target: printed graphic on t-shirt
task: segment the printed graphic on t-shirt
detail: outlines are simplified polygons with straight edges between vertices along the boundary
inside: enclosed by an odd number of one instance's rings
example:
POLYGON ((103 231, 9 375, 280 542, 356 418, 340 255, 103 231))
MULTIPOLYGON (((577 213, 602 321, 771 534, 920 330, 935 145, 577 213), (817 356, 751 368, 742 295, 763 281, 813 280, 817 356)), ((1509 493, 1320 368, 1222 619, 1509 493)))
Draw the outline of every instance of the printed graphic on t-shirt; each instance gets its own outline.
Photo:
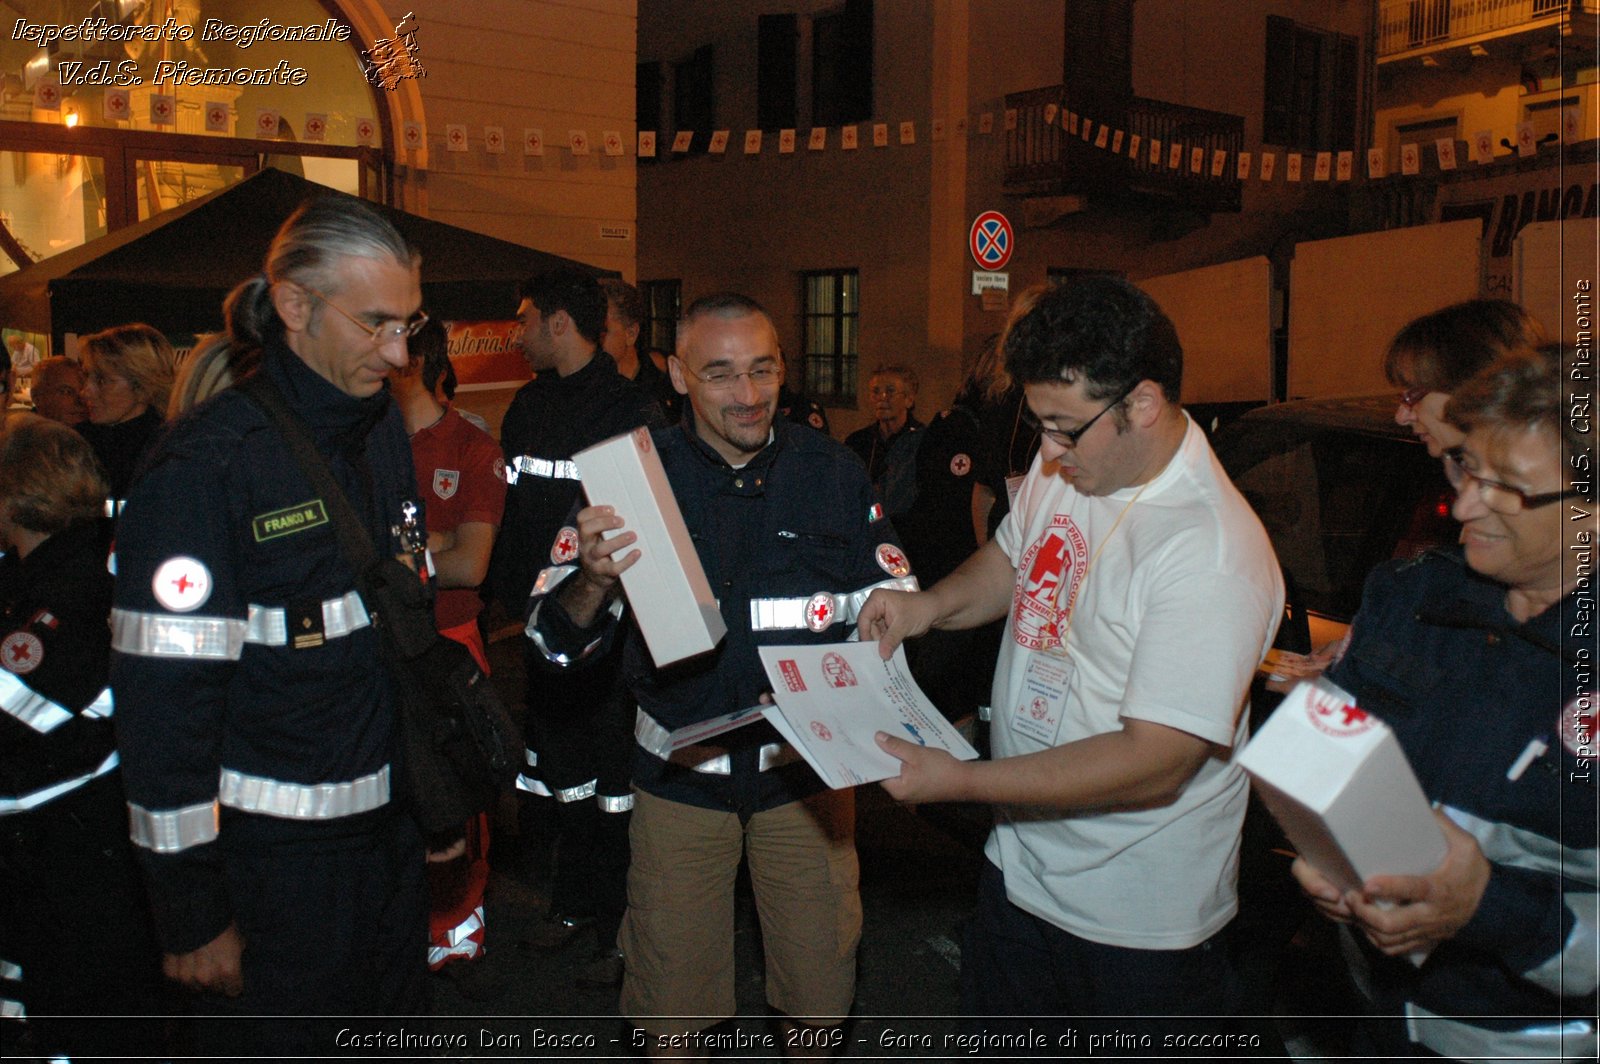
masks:
POLYGON ((1044 650, 1060 645, 1060 624, 1074 597, 1088 567, 1087 543, 1081 531, 1068 515, 1057 514, 1041 535, 1023 554, 1017 577, 1017 590, 1011 628, 1013 637, 1018 644, 1031 650, 1044 650))

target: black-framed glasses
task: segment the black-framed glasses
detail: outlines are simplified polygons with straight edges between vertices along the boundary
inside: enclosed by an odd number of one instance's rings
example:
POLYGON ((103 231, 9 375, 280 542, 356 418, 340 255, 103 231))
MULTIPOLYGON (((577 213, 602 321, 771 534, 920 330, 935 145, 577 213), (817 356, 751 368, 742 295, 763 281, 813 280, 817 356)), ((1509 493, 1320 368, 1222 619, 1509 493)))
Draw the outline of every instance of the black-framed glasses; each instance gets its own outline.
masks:
POLYGON ((1073 430, 1067 430, 1045 427, 1025 404, 1022 409, 1022 421, 1033 431, 1061 447, 1075 449, 1079 441, 1104 415, 1124 401, 1138 387, 1137 383, 1127 389, 1081 426, 1073 430))
POLYGON ((420 311, 407 322, 396 319, 384 321, 375 326, 369 325, 349 313, 323 293, 307 284, 298 285, 310 293, 368 334, 374 347, 380 347, 415 336, 429 320, 429 315, 420 311))
POLYGON ((754 385, 759 388, 767 387, 781 382, 784 376, 784 366, 780 363, 775 363, 760 365, 746 371, 736 372, 723 368, 718 368, 705 375, 698 374, 690 368, 685 360, 679 357, 679 363, 684 372, 711 390, 726 391, 733 389, 741 377, 746 377, 754 385))
POLYGON ((1486 508, 1503 515, 1515 515, 1525 510, 1539 508, 1559 501, 1571 493, 1567 490, 1531 494, 1505 483, 1480 476, 1465 466, 1463 448, 1457 447, 1444 451, 1443 458, 1446 477, 1459 495, 1468 485, 1475 485, 1486 508))
POLYGON ((1408 409, 1414 409, 1433 389, 1422 387, 1411 387, 1402 391, 1399 396, 1399 403, 1408 409))

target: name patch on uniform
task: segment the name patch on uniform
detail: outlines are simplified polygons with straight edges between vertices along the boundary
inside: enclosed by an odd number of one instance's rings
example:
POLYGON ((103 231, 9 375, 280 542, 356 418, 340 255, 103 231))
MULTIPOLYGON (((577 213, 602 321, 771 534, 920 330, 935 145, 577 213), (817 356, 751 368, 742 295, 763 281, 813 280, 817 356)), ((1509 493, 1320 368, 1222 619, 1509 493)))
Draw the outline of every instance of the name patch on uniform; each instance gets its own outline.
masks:
POLYGON ((263 542, 330 523, 323 500, 314 499, 300 504, 256 516, 252 520, 252 529, 256 543, 263 542))

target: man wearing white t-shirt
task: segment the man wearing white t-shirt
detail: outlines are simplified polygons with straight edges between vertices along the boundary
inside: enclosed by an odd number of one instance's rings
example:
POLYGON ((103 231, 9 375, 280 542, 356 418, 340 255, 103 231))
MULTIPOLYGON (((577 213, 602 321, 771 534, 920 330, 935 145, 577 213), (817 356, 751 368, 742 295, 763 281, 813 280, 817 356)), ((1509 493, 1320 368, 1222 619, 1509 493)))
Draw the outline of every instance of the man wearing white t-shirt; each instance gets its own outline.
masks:
POLYGON ((1269 647, 1285 602, 1281 575, 1265 531, 1179 404, 1183 355, 1172 323, 1148 296, 1119 279, 1095 278, 1048 292, 1010 325, 1004 342, 1006 369, 1020 384, 1042 437, 1040 452, 997 536, 942 582, 921 593, 875 592, 860 614, 861 637, 878 639, 882 653, 930 629, 963 629, 1009 616, 992 691, 994 760, 967 762, 880 733, 879 745, 902 761, 901 774, 883 785, 899 801, 984 801, 997 807, 978 904, 963 951, 962 1007, 972 1017, 1222 1015, 1234 1011, 1234 976, 1220 935, 1235 914, 1239 841, 1249 785, 1232 756, 1247 734, 1249 678, 1269 647))

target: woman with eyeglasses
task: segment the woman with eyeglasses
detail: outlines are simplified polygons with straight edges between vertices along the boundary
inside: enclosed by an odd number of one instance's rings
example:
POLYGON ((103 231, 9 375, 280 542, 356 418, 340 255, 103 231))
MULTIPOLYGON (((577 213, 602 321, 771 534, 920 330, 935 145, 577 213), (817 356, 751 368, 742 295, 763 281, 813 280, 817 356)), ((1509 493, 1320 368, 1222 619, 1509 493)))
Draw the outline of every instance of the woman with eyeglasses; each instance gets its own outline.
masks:
POLYGON ((1460 433, 1445 417, 1444 410, 1455 387, 1510 351, 1541 344, 1547 340, 1540 324, 1519 305, 1506 300, 1476 299, 1455 304, 1413 320, 1394 337, 1385 355, 1384 368, 1389 380, 1402 389, 1394 421, 1410 428, 1435 458, 1460 442, 1460 433))
POLYGON ((1355 1049, 1384 1056, 1433 1055, 1461 1058, 1595 1059, 1596 1051, 1596 710, 1593 554, 1595 549, 1594 426, 1586 407, 1572 405, 1569 391, 1592 396, 1593 364, 1553 346, 1515 353, 1457 387, 1445 411, 1458 443, 1445 457, 1458 493, 1452 512, 1462 524, 1460 547, 1380 567, 1368 580, 1348 651, 1327 676, 1393 729, 1438 817, 1449 848, 1441 866, 1426 876, 1378 876, 1345 890, 1300 858, 1292 868, 1302 888, 1325 915, 1358 933, 1370 966, 1376 1007, 1355 1049))
POLYGON ((89 421, 80 428, 100 461, 110 486, 109 516, 114 516, 131 485, 140 458, 162 423, 176 371, 176 354, 165 336, 147 324, 131 323, 96 332, 80 340, 80 354, 86 378, 82 395, 89 421))

